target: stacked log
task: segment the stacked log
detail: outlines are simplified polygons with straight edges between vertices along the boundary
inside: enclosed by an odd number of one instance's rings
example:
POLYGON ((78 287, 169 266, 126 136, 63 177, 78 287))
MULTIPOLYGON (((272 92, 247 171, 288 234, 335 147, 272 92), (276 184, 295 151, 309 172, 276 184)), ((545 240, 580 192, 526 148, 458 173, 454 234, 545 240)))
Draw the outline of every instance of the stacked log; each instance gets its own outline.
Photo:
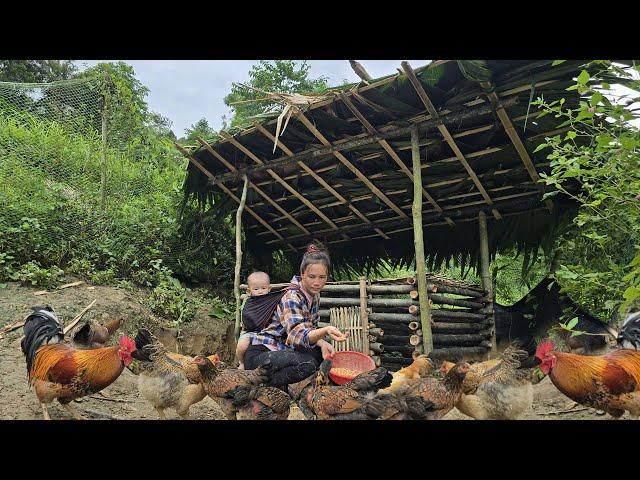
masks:
MULTIPOLYGON (((431 323, 434 349, 430 356, 435 359, 446 359, 451 361, 477 359, 486 355, 491 347, 491 333, 493 329, 493 306, 486 292, 480 286, 454 280, 438 275, 428 274, 427 287, 432 319, 431 323)), ((413 359, 423 353, 423 347, 416 277, 402 279, 366 281, 369 352, 376 362, 393 371, 412 363, 413 359)), ((329 309, 337 307, 361 307, 360 282, 327 283, 321 294, 320 307, 321 326, 329 323, 329 309)), ((271 286, 276 288, 287 284, 271 286)))

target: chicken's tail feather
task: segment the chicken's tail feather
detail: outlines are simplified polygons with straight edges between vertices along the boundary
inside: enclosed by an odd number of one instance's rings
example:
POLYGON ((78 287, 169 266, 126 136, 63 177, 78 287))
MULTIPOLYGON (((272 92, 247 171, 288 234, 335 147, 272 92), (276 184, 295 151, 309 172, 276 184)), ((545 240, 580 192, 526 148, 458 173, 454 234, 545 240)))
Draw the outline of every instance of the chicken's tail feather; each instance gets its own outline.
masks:
POLYGON ((158 353, 164 352, 164 347, 148 329, 140 329, 135 337, 136 351, 132 353, 132 357, 143 362, 151 362, 158 353))
POLYGON ((25 321, 23 329, 24 333, 24 337, 21 342, 21 348, 26 360, 28 374, 30 374, 37 350, 43 345, 58 343, 64 339, 64 333, 58 318, 50 307, 33 307, 33 313, 29 315, 25 321))

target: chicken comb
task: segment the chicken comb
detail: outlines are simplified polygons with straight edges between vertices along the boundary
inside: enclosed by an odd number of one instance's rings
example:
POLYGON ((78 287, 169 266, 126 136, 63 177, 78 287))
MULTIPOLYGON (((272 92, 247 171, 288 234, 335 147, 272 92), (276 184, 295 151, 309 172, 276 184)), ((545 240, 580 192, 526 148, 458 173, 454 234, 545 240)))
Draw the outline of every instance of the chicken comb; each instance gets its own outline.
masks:
POLYGON ((555 345, 551 340, 544 342, 539 345, 536 351, 535 356, 541 360, 546 356, 548 352, 552 351, 555 347, 555 345))
POLYGON ((136 351, 136 346, 134 340, 129 337, 124 335, 120 337, 119 343, 121 347, 131 353, 132 352, 136 351))

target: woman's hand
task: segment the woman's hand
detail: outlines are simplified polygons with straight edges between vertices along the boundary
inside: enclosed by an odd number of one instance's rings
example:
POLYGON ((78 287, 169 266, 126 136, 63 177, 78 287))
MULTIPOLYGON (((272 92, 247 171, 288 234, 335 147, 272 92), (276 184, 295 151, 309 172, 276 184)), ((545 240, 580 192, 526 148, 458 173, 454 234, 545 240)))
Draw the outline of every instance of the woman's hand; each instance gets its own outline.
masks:
POLYGON ((342 333, 339 329, 334 326, 328 326, 323 328, 327 329, 325 330, 325 334, 328 334, 334 341, 341 342, 346 341, 347 338, 345 334, 342 333))
POLYGON ((333 346, 328 342, 324 340, 319 340, 315 345, 320 346, 322 354, 323 359, 326 359, 333 356, 335 354, 335 350, 333 346))

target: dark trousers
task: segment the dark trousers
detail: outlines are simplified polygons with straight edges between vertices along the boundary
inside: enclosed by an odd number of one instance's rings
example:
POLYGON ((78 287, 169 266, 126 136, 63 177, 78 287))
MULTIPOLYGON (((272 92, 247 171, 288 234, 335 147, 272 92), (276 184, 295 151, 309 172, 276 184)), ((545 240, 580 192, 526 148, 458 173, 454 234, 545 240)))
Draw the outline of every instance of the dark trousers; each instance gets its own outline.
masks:
POLYGON ((246 370, 252 370, 269 360, 272 366, 273 375, 269 385, 276 387, 285 387, 290 384, 296 383, 308 377, 316 371, 323 360, 320 347, 316 347, 308 349, 304 349, 272 351, 263 345, 251 345, 247 350, 245 354, 244 363, 246 370))

